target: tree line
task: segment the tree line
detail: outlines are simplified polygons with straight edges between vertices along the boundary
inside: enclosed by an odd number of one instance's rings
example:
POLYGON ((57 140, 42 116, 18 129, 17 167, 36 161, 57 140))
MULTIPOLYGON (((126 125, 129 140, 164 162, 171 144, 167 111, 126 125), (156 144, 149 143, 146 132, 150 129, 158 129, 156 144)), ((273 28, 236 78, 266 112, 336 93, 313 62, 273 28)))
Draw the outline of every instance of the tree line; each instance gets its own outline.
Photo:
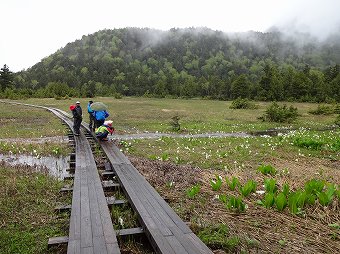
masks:
POLYGON ((340 101, 340 35, 333 35, 322 43, 308 34, 298 34, 294 37, 287 36, 279 31, 265 33, 253 32, 228 34, 206 28, 172 29, 168 31, 134 28, 123 28, 125 29, 102 30, 72 42, 28 69, 13 74, 6 65, 0 70, 1 97, 68 97, 118 96, 191 97, 200 97, 224 100, 229 100, 241 97, 257 100, 329 102, 340 101))

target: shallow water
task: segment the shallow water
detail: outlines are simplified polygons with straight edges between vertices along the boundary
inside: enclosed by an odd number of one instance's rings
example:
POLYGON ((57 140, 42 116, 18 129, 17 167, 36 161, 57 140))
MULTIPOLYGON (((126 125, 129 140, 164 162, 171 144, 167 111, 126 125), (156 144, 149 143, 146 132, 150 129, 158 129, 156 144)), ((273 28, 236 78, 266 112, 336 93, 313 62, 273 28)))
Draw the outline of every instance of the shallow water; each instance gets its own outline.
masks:
POLYGON ((218 138, 225 137, 252 137, 249 134, 240 132, 238 133, 220 133, 216 132, 218 133, 211 133, 191 134, 178 134, 158 133, 140 133, 136 134, 116 135, 108 136, 109 139, 130 140, 137 139, 155 139, 163 137, 182 138, 210 138, 214 137, 218 138))
POLYGON ((17 154, 13 155, 6 155, 0 154, 0 161, 6 165, 15 166, 21 166, 25 167, 29 166, 32 167, 38 171, 46 172, 50 175, 55 177, 61 180, 63 180, 66 175, 68 175, 67 169, 69 168, 69 160, 70 160, 69 156, 65 157, 37 157, 37 156, 17 154))

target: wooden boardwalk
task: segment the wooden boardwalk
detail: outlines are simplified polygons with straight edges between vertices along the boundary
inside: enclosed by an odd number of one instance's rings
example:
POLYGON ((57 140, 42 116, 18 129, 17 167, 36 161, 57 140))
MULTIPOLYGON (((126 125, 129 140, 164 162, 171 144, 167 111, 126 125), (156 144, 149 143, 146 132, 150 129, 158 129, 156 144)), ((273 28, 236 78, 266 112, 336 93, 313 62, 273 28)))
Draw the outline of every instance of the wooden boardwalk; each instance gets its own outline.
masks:
POLYGON ((106 199, 103 190, 95 162, 89 143, 82 133, 80 137, 75 137, 76 151, 76 163, 74 179, 72 205, 67 254, 83 253, 90 254, 109 254, 120 253, 116 236, 113 227, 106 199))
MULTIPOLYGON (((101 145, 109 160, 130 204, 138 215, 138 218, 143 230, 156 253, 169 254, 211 254, 213 253, 189 228, 145 179, 118 148, 112 142, 100 142, 101 145)), ((68 238, 60 237, 54 242, 68 242, 67 254, 115 254, 120 252, 116 235, 111 219, 110 213, 96 165, 89 142, 83 133, 79 137, 74 137, 75 143, 75 158, 76 158, 71 212, 69 234, 68 238)), ((73 123, 61 110, 39 106, 34 106, 49 110, 60 118, 72 129, 73 123)), ((89 129, 83 125, 84 129, 89 129)), ((23 104, 29 106, 35 105, 23 104)))
POLYGON ((146 235, 157 253, 170 254, 184 254, 188 253, 193 254, 211 254, 213 253, 190 229, 146 180, 138 171, 118 148, 112 142, 101 142, 101 145, 109 160, 129 200, 131 205, 139 216, 139 220, 146 235))
MULTIPOLYGON (((97 168, 89 141, 82 132, 81 135, 74 137, 75 145, 75 157, 76 161, 73 188, 73 192, 67 252, 69 254, 119 254, 120 252, 117 239, 111 219, 110 213, 97 168)), ((61 111, 56 109, 47 108, 53 113, 63 120, 69 127, 72 131, 73 122, 61 111)))

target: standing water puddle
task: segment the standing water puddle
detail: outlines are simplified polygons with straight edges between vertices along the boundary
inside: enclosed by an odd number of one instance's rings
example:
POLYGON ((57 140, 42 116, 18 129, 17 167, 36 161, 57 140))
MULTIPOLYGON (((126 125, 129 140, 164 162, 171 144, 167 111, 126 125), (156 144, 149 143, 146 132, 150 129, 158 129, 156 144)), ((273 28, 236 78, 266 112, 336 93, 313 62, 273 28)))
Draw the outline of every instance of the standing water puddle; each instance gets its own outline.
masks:
POLYGON ((70 160, 69 156, 65 157, 40 157, 28 155, 6 155, 0 154, 0 161, 8 165, 13 166, 29 166, 35 168, 37 171, 48 172, 48 174, 53 176, 61 180, 69 173, 65 170, 69 167, 69 160, 70 160))

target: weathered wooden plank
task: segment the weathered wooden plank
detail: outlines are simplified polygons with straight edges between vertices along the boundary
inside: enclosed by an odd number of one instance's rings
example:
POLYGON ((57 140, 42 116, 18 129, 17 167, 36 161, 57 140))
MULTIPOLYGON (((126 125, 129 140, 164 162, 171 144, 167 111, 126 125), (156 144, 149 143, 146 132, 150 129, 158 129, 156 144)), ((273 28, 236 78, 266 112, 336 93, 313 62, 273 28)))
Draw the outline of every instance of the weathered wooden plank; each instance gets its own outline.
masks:
POLYGON ((184 254, 188 253, 188 252, 182 245, 176 237, 177 236, 171 235, 173 236, 166 236, 167 241, 168 241, 175 253, 179 253, 184 254))
POLYGON ((204 253, 212 253, 210 249, 202 243, 200 239, 191 235, 194 235, 190 229, 171 208, 164 200, 135 168, 126 159, 116 147, 110 148, 108 144, 103 144, 102 146, 108 158, 111 163, 121 185, 128 198, 131 202, 131 205, 138 214, 145 233, 150 240, 157 253, 204 253))
POLYGON ((116 183, 108 181, 103 181, 102 184, 103 189, 116 189, 120 188, 120 184, 118 183, 116 183))
POLYGON ((70 221, 69 238, 71 241, 80 239, 80 232, 81 234, 80 223, 81 219, 80 218, 80 195, 81 197, 80 188, 80 162, 79 157, 80 157, 82 152, 81 151, 80 147, 76 147, 76 152, 79 156, 76 158, 78 166, 76 168, 74 182, 74 187, 72 201, 72 207, 70 221))
MULTIPOLYGON (((113 227, 107 203, 102 187, 101 183, 99 179, 99 175, 97 170, 92 170, 94 171, 91 171, 93 178, 92 178, 96 187, 96 192, 98 203, 99 211, 100 217, 101 215, 102 224, 104 235, 105 243, 108 244, 116 244, 118 243, 113 227)), ((117 254, 117 249, 116 252, 117 254)))
POLYGON ((139 188, 143 188, 147 194, 148 195, 150 195, 150 200, 154 203, 155 209, 166 213, 166 216, 164 213, 163 215, 166 219, 169 224, 169 226, 172 226, 172 222, 175 224, 181 229, 183 233, 188 233, 192 232, 190 229, 182 220, 165 201, 159 194, 146 180, 138 171, 134 166, 130 165, 126 165, 124 169, 129 170, 129 174, 135 177, 136 184, 138 184, 139 188), (173 222, 170 221, 167 219, 171 219, 172 221, 173 222))
POLYGON ((101 173, 101 176, 104 177, 111 177, 115 176, 115 173, 112 171, 105 171, 101 173))
POLYGON ((144 234, 144 232, 143 228, 139 227, 135 228, 130 228, 118 230, 117 229, 116 233, 118 236, 122 236, 135 235, 144 234))
POLYGON ((114 198, 116 197, 106 197, 107 203, 107 204, 109 207, 115 205, 122 205, 127 203, 127 201, 125 200, 118 200, 114 198))
POLYGON ((69 240, 68 244, 67 253, 68 254, 79 254, 81 253, 80 240, 81 239, 76 239, 78 240, 69 240))
POLYGON ((114 170, 112 168, 110 162, 109 163, 108 161, 104 163, 105 170, 110 172, 114 170))
MULTIPOLYGON (((101 144, 104 149, 104 146, 106 150, 109 151, 109 152, 111 156, 110 161, 112 165, 113 167, 114 165, 112 164, 131 164, 131 163, 125 155, 120 151, 118 147, 112 144, 106 143, 101 143, 101 144)), ((109 154, 107 153, 106 153, 107 155, 109 154)))
MULTIPOLYGON (((196 238, 194 242, 193 242, 183 233, 182 228, 186 228, 189 230, 185 231, 194 235, 188 227, 179 217, 175 216, 175 221, 169 217, 169 210, 172 217, 174 213, 173 210, 167 209, 168 211, 163 210, 164 204, 161 206, 158 202, 163 203, 164 201, 159 195, 155 195, 154 189, 148 188, 144 181, 141 181, 139 177, 129 165, 124 166, 125 169, 131 169, 124 171, 132 177, 135 177, 134 186, 139 189, 144 191, 138 193, 144 193, 151 206, 157 213, 159 219, 163 221, 164 225, 168 227, 177 240, 177 241, 172 240, 170 244, 174 250, 179 248, 178 245, 179 244, 187 251, 182 253, 189 253, 193 254, 200 253, 209 253, 209 249, 205 245, 201 243, 200 239, 196 238), (179 224, 182 227, 178 227, 179 224), (176 244, 173 247, 172 244, 176 244)), ((173 239, 172 237, 168 239, 173 239)))
MULTIPOLYGON (((186 253, 190 254, 194 254, 201 253, 199 248, 195 245, 188 239, 187 234, 183 234, 179 228, 177 227, 170 227, 171 230, 178 241, 183 247, 186 251, 186 253)), ((208 252, 202 252, 205 253, 210 253, 208 252)))
POLYGON ((197 248, 200 252, 198 253, 211 253, 211 250, 204 244, 200 244, 202 243, 200 239, 192 232, 193 233, 186 234, 188 238, 197 248))
MULTIPOLYGON (((93 232, 93 237, 105 236, 104 235, 103 229, 102 227, 102 223, 99 211, 99 207, 97 198, 95 184, 94 186, 93 182, 89 182, 89 197, 90 201, 91 221, 91 225, 93 232)), ((88 175, 88 177, 91 177, 91 175, 88 175)))
POLYGON ((154 200, 152 196, 150 196, 146 189, 145 185, 141 184, 140 183, 133 172, 132 172, 128 169, 131 169, 132 165, 124 165, 124 173, 129 180, 130 184, 135 187, 138 191, 137 195, 139 199, 143 202, 146 207, 148 207, 149 214, 151 215, 154 221, 157 225, 164 237, 165 236, 173 235, 171 231, 168 227, 167 223, 171 223, 169 219, 168 222, 166 216, 163 216, 162 211, 154 200))
POLYGON ((93 238, 94 248, 94 253, 97 254, 107 254, 108 252, 107 253, 107 248, 105 242, 104 236, 103 235, 101 236, 97 236, 93 238))
POLYGON ((82 169, 81 176, 81 187, 80 185, 81 191, 81 242, 81 247, 84 248, 88 247, 93 246, 92 237, 91 219, 90 212, 89 195, 87 179, 86 172, 86 167, 84 168, 80 168, 82 169))
POLYGON ((60 189, 61 194, 62 193, 67 192, 72 192, 73 191, 73 187, 64 187, 60 189))
POLYGON ((134 184, 137 188, 141 190, 141 194, 143 193, 148 201, 150 205, 157 213, 157 214, 162 221, 168 226, 166 227, 173 227, 179 225, 186 228, 188 232, 192 232, 191 231, 178 216, 175 218, 179 220, 175 221, 173 220, 171 216, 172 216, 175 217, 174 214, 175 214, 173 210, 166 203, 166 207, 165 208, 163 202, 165 202, 161 197, 153 188, 137 171, 132 165, 127 165, 125 166, 124 166, 126 174, 129 174, 130 177, 134 178, 134 184), (172 212, 170 213, 171 217, 168 212, 172 212))
POLYGON ((71 210, 72 206, 73 205, 60 205, 56 207, 53 209, 60 212, 67 211, 71 210))
MULTIPOLYGON (((139 199, 137 194, 138 190, 134 189, 130 184, 128 179, 125 174, 120 174, 118 179, 122 182, 122 186, 126 191, 127 195, 132 202, 130 203, 141 218, 140 222, 143 226, 143 228, 151 243, 153 247, 157 253, 168 253, 170 254, 175 253, 161 232, 159 227, 150 213, 150 211, 145 208, 143 202, 139 199)), ((120 172, 123 170, 122 165, 116 165, 113 169, 120 172)))
POLYGON ((120 253, 119 249, 118 242, 114 243, 106 243, 107 253, 110 254, 118 254, 120 253))
POLYGON ((91 247, 83 247, 81 248, 81 252, 79 253, 84 254, 95 254, 93 246, 89 246, 91 247))
POLYGON ((48 247, 55 245, 66 244, 67 244, 69 239, 68 236, 63 236, 59 237, 55 237, 49 238, 48 243, 48 247))
MULTIPOLYGON (((78 210, 78 215, 79 219, 73 220, 73 230, 70 226, 70 235, 75 235, 74 231, 75 226, 80 226, 80 230, 79 240, 77 241, 70 242, 70 248, 68 248, 69 253, 120 253, 118 244, 111 221, 105 197, 91 150, 86 140, 76 138, 76 164, 75 177, 73 191, 73 199, 72 206, 75 204, 80 207, 78 210), (108 229, 111 223, 111 233, 107 233, 108 229), (108 239, 108 245, 105 241, 106 236, 108 239), (104 213, 106 207, 106 215, 103 216, 104 213)), ((73 218, 78 218, 75 214, 73 218)), ((72 211, 71 213, 71 220, 72 222, 72 211)))

